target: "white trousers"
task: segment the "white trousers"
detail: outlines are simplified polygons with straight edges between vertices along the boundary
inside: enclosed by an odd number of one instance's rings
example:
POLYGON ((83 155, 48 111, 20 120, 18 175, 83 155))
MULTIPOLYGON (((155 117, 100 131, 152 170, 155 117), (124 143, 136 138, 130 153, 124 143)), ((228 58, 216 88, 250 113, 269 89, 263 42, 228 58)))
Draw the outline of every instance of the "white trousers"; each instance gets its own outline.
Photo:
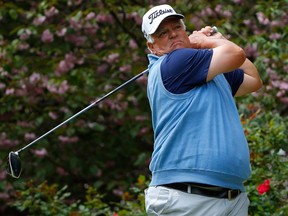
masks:
POLYGON ((182 192, 178 190, 168 188, 166 187, 158 186, 156 187, 150 187, 145 190, 145 201, 146 211, 148 216, 158 216, 162 215, 167 216, 248 216, 248 208, 250 203, 246 193, 242 193, 232 200, 225 199, 221 198, 217 198, 209 197, 182 192))

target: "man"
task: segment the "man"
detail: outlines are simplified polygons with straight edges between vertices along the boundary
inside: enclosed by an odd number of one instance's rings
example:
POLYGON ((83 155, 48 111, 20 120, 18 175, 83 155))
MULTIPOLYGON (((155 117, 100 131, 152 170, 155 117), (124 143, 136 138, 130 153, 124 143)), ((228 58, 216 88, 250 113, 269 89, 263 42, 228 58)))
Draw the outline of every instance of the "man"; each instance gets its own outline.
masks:
POLYGON ((184 215, 200 216, 248 215, 249 201, 245 192, 243 183, 250 175, 249 151, 233 96, 240 96, 258 90, 262 85, 257 69, 246 57, 243 49, 226 39, 219 33, 212 35, 212 28, 207 26, 199 31, 195 31, 188 37, 183 20, 184 16, 176 13, 170 5, 160 5, 150 9, 143 17, 142 30, 147 41, 147 46, 151 52, 149 56, 148 97, 152 113, 152 118, 154 133, 154 149, 150 166, 152 178, 149 188, 145 192, 145 200, 147 215, 169 215, 173 216, 184 215))

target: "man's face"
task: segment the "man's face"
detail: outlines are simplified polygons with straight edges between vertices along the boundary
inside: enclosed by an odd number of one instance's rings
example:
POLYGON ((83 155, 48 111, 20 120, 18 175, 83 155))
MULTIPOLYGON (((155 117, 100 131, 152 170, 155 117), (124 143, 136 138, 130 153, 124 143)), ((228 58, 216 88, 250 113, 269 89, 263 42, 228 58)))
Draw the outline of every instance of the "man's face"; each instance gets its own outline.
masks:
POLYGON ((190 42, 184 27, 179 18, 175 17, 169 17, 165 19, 164 19, 159 26, 156 31, 152 36, 154 40, 154 43, 147 42, 147 45, 151 51, 153 53, 159 56, 161 56, 170 52, 176 49, 183 48, 189 48, 190 46, 190 42))

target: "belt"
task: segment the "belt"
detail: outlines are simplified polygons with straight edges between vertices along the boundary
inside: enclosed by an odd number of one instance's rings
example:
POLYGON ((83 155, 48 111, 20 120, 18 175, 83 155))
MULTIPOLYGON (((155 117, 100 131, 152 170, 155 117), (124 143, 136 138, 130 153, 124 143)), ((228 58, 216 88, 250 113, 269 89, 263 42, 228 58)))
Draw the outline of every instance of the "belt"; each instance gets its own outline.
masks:
POLYGON ((173 183, 169 184, 161 185, 162 186, 174 189, 179 190, 183 192, 205 196, 210 197, 218 198, 222 198, 226 199, 231 200, 237 197, 241 192, 240 190, 237 190, 219 187, 210 185, 185 183, 173 183))

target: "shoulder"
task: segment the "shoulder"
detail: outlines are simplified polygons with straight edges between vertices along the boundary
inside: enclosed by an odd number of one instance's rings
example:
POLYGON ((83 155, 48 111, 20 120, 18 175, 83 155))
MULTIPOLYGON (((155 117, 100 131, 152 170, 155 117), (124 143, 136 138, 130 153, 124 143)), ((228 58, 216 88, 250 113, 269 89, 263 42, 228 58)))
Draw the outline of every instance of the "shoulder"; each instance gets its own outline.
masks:
POLYGON ((178 49, 173 51, 166 55, 166 56, 163 60, 163 64, 171 64, 175 65, 175 64, 180 66, 184 63, 191 63, 192 59, 195 62, 199 61, 202 59, 207 57, 210 58, 212 57, 213 51, 212 49, 199 49, 185 48, 183 49, 178 49))

